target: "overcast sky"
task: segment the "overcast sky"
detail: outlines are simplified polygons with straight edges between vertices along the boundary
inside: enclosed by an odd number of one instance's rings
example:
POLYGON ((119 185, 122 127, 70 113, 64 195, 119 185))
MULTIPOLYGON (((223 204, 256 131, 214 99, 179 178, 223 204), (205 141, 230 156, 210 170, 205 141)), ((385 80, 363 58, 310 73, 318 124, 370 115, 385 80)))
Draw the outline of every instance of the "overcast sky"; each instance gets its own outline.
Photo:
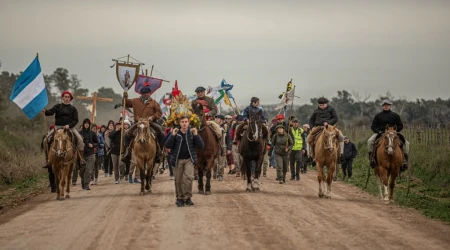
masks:
POLYGON ((421 97, 431 99, 439 97, 448 99, 450 91, 450 1, 280 1, 150 1, 146 0, 100 1, 0 0, 0 59, 3 65, 1 70, 16 72, 24 70, 38 51, 44 73, 50 74, 58 67, 64 67, 81 78, 83 87, 87 87, 92 92, 101 87, 113 87, 116 92, 121 92, 111 60, 128 54, 145 63, 150 68, 153 63, 156 70, 153 76, 164 77, 170 81, 156 96, 170 90, 176 78, 184 93, 192 94, 197 86, 217 86, 223 78, 235 86, 232 92, 240 105, 247 104, 252 96, 260 97, 262 104, 275 103, 291 77, 296 88, 296 95, 301 96, 298 104, 309 102, 309 98, 321 96, 332 97, 339 90, 343 89, 369 93, 375 98, 388 90, 397 96, 405 96, 411 100, 421 97))

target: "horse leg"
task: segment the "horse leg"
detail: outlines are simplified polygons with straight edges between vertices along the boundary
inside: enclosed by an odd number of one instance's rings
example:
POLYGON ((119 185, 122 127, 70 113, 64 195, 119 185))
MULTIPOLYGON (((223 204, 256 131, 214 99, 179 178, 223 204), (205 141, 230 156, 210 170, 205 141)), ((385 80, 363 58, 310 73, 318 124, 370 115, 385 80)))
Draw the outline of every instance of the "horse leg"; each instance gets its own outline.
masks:
POLYGON ((147 171, 149 172, 147 180, 147 184, 146 188, 150 194, 151 192, 152 194, 152 177, 155 175, 154 170, 158 168, 155 168, 155 163, 154 165, 153 161, 146 162, 147 166, 150 166, 147 171))
POLYGON ((383 195, 381 182, 381 178, 378 172, 376 171, 375 175, 377 183, 378 191, 379 191, 379 195, 381 200, 383 199, 383 195))
POLYGON ((393 173, 392 173, 390 177, 389 186, 389 202, 392 203, 393 201, 393 197, 395 185, 396 180, 397 176, 397 174, 393 173))
POLYGON ((152 177, 153 173, 152 168, 148 163, 149 162, 145 162, 146 166, 146 172, 145 176, 146 182, 145 188, 146 192, 149 190, 150 190, 150 180, 152 177))
POLYGON ((60 189, 61 191, 60 182, 61 182, 60 177, 60 169, 56 169, 58 168, 56 167, 52 169, 54 170, 53 171, 55 175, 56 188, 56 192, 57 194, 56 200, 60 200, 60 189))
POLYGON ((212 169, 214 162, 214 158, 210 158, 207 162, 206 182, 205 189, 205 195, 210 195, 211 193, 211 175, 212 169))
POLYGON ((71 163, 68 171, 69 172, 67 172, 65 177, 63 178, 67 178, 67 181, 66 194, 65 198, 71 198, 70 193, 70 184, 71 178, 73 171, 74 165, 75 163, 72 164, 71 163))
POLYGON ((197 164, 198 168, 198 190, 199 194, 204 194, 203 177, 203 173, 204 169, 203 166, 203 162, 200 162, 197 164))
POLYGON ((323 167, 320 162, 319 164, 317 161, 316 165, 317 169, 318 177, 317 177, 319 185, 319 192, 318 194, 319 198, 323 198, 324 197, 324 193, 322 187, 323 184, 325 180, 324 177, 324 172, 323 167))
POLYGON ((142 165, 139 164, 138 167, 139 167, 141 187, 140 194, 141 195, 143 196, 145 194, 144 190, 145 180, 145 171, 142 165))
POLYGON ((327 180, 326 186, 327 184, 326 198, 331 198, 331 185, 333 181, 334 177, 334 173, 336 169, 336 163, 331 163, 333 164, 329 164, 333 167, 328 167, 327 180))
POLYGON ((259 178, 261 171, 261 160, 259 156, 258 158, 255 162, 255 177, 252 183, 252 188, 254 192, 258 192, 260 191, 259 184, 259 178))
POLYGON ((384 188, 383 199, 385 201, 389 201, 388 184, 388 176, 387 171, 383 168, 380 169, 381 176, 381 180, 383 184, 384 188))

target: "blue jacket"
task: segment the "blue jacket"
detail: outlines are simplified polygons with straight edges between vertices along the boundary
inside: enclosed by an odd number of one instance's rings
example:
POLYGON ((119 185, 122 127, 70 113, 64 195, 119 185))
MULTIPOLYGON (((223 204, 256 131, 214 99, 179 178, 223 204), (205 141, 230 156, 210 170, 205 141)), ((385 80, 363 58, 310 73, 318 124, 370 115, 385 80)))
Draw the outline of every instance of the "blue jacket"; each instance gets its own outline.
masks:
MULTIPOLYGON (((244 109, 242 113, 242 115, 244 119, 244 120, 248 120, 250 116, 251 112, 256 113, 261 110, 263 109, 260 107, 256 107, 252 105, 250 105, 244 109)), ((265 118, 262 116, 261 115, 261 119, 264 121, 265 118)))
POLYGON ((181 131, 178 131, 177 135, 173 136, 172 133, 169 133, 169 136, 166 141, 164 146, 171 150, 172 157, 169 157, 169 165, 176 167, 177 165, 179 152, 182 144, 182 140, 187 140, 187 144, 188 148, 191 158, 192 163, 197 163, 197 158, 196 149, 204 149, 204 143, 199 135, 194 136, 190 131, 189 128, 184 138, 181 131))
POLYGON ((100 133, 98 133, 98 139, 99 143, 97 151, 97 155, 100 156, 104 156, 104 150, 105 142, 102 134, 100 133))

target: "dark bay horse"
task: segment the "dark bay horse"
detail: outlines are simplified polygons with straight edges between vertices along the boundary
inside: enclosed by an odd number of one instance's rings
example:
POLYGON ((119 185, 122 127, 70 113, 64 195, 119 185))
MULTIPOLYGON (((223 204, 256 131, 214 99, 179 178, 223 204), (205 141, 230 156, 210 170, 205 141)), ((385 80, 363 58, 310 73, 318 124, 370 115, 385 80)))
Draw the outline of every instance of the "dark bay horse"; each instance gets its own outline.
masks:
MULTIPOLYGON (((241 132, 244 128, 245 124, 240 125, 236 132, 237 139, 240 141, 239 146, 240 155, 242 156, 243 160, 241 163, 241 172, 244 179, 247 178, 247 186, 246 191, 249 192, 253 191, 256 192, 260 191, 259 182, 259 178, 261 174, 261 168, 264 155, 263 156, 264 149, 266 146, 266 141, 263 137, 263 127, 261 118, 262 112, 261 110, 255 113, 251 113, 248 122, 246 131, 241 132), (252 170, 253 166, 255 171, 253 181, 252 178, 252 170)), ((266 129, 266 133, 269 131, 266 129)))
POLYGON ((338 153, 338 145, 337 140, 338 132, 335 126, 326 125, 321 133, 317 138, 314 148, 316 165, 318 174, 319 190, 318 194, 320 198, 331 198, 331 186, 333 179, 333 175, 336 168, 338 153), (327 166, 327 174, 325 177, 325 172, 324 167, 327 166))
POLYGON ((378 142, 376 147, 377 165, 374 170, 377 181, 379 191, 381 199, 388 202, 393 202, 393 195, 395 184, 396 179, 399 175, 403 160, 403 153, 400 147, 401 143, 396 131, 396 126, 391 127, 387 124, 385 132, 378 142), (382 189, 382 182, 384 186, 384 195, 382 189), (389 192, 388 189, 388 183, 389 185, 389 192))
POLYGON ((155 135, 151 133, 150 129, 150 125, 148 119, 144 118, 140 118, 137 124, 137 135, 134 142, 134 152, 136 164, 140 170, 141 188, 140 195, 144 195, 147 191, 151 194, 151 186, 152 178, 154 170, 155 163, 156 149, 156 142, 155 135), (144 188, 144 176, 145 178, 145 191, 144 188))
MULTIPOLYGON (((70 185, 69 185, 76 160, 76 152, 73 144, 68 134, 68 130, 64 128, 64 129, 55 130, 54 138, 49 150, 48 155, 49 162, 52 168, 52 170, 55 176, 56 189, 57 193, 57 200, 63 200, 66 198, 70 198, 70 185), (64 188, 67 183, 66 192, 67 193, 64 197, 64 188)), ((45 146, 48 143, 44 143, 45 146)))
POLYGON ((194 107, 194 111, 201 121, 201 125, 198 131, 199 136, 201 137, 204 143, 204 149, 200 150, 196 150, 197 154, 198 161, 196 165, 198 172, 198 190, 200 194, 211 195, 211 172, 214 164, 214 160, 220 156, 220 145, 216 138, 215 134, 212 129, 212 128, 207 125, 206 117, 203 111, 203 106, 198 102, 194 107), (206 185, 204 185, 203 178, 204 173, 206 177, 206 185))

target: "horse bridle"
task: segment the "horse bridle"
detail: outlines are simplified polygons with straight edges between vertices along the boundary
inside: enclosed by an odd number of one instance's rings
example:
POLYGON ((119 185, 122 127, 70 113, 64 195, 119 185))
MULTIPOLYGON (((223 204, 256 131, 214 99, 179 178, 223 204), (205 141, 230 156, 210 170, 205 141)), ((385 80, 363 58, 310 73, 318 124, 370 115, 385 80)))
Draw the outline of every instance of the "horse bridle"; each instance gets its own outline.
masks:
POLYGON ((148 143, 151 135, 150 130, 150 126, 149 122, 147 128, 142 121, 141 123, 137 125, 138 127, 137 126, 138 131, 142 132, 142 134, 138 132, 138 136, 136 136, 136 141, 140 142, 141 143, 148 143), (147 130, 144 130, 145 129, 147 130))
POLYGON ((333 150, 334 148, 334 144, 333 139, 334 139, 336 134, 335 133, 331 133, 327 131, 324 128, 323 134, 324 132, 324 135, 328 136, 327 144, 326 144, 325 140, 322 140, 324 148, 327 150, 333 150), (328 144, 328 146, 326 145, 328 144))
MULTIPOLYGON (((54 139, 53 146, 51 149, 51 151, 55 153, 55 155, 59 158, 66 158, 68 152, 72 150, 73 150, 73 146, 70 140, 68 139, 69 137, 67 136, 67 139, 60 138, 60 136, 56 135, 55 135, 54 139), (66 146, 64 150, 62 149, 63 145, 63 141, 65 141, 66 146), (55 148, 56 146, 56 150, 55 148)), ((64 165, 66 165, 70 164, 74 161, 72 161, 64 163, 64 165)))
POLYGON ((396 151, 397 146, 394 142, 395 137, 395 133, 391 131, 386 135, 385 136, 388 140, 387 146, 385 140, 385 152, 389 154, 389 148, 392 148, 392 154, 395 154, 395 149, 396 151))
POLYGON ((259 134, 260 132, 258 126, 257 121, 251 117, 250 116, 248 124, 248 128, 247 137, 248 141, 257 141, 259 138, 259 134), (254 120, 255 124, 255 129, 254 131, 251 125, 254 120), (251 132, 253 134, 253 138, 251 139, 249 136, 251 132))

